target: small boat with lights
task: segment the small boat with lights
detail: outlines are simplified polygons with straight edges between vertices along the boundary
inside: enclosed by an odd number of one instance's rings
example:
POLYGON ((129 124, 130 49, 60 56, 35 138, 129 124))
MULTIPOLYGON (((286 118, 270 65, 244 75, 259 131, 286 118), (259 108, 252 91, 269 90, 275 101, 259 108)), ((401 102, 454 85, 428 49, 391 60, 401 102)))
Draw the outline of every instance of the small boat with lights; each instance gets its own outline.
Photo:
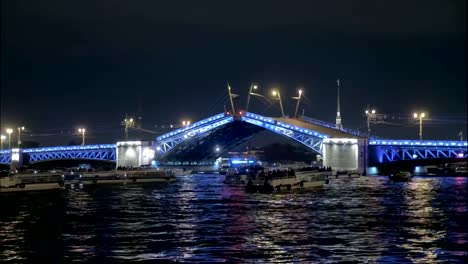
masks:
POLYGON ((111 184, 120 184, 124 185, 131 184, 158 183, 167 183, 176 181, 176 178, 173 172, 169 171, 161 170, 128 170, 124 171, 115 171, 101 172, 85 173, 80 176, 79 182, 84 185, 111 184))
POLYGON ((233 168, 228 168, 225 172, 225 177, 223 183, 228 185, 241 186, 245 186, 248 180, 248 176, 245 172, 244 174, 239 173, 237 169, 233 168))
POLYGON ((245 187, 247 192, 278 192, 296 190, 307 189, 319 187, 329 183, 329 178, 332 174, 332 170, 322 170, 314 168, 302 168, 297 171, 291 170, 293 169, 283 170, 261 171, 256 178, 249 178, 249 179, 245 187))
POLYGON ((395 171, 389 175, 389 179, 394 182, 407 182, 411 180, 412 178, 412 176, 410 172, 406 171, 395 171))
POLYGON ((18 192, 31 191, 36 191, 57 190, 64 189, 64 183, 63 176, 59 174, 53 174, 47 173, 45 174, 34 173, 30 174, 13 174, 2 176, 0 176, 0 193, 18 192))

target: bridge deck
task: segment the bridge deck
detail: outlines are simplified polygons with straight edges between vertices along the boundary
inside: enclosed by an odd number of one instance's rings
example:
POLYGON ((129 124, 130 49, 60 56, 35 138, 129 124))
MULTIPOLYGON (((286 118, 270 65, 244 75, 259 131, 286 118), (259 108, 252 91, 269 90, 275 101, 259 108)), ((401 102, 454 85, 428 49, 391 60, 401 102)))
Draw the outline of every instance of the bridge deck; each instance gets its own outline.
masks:
POLYGON ((296 126, 302 128, 315 131, 323 134, 328 135, 333 138, 363 138, 352 134, 348 133, 344 131, 315 124, 294 118, 272 118, 278 121, 287 124, 296 126))

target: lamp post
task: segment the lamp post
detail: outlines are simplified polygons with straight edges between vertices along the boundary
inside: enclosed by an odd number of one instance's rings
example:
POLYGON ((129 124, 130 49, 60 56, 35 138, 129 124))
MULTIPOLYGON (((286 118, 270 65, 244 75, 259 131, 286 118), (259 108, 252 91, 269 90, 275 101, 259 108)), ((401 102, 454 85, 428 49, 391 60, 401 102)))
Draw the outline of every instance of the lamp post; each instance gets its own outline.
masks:
POLYGON ((2 134, 0 134, 0 150, 3 150, 3 142, 6 138, 6 136, 2 134))
POLYGON ((246 106, 245 111, 248 112, 248 110, 250 99, 250 94, 251 96, 254 89, 255 91, 258 87, 259 86, 253 84, 251 85, 250 86, 249 91, 247 99, 247 103, 246 106))
POLYGON ((296 118, 297 116, 298 108, 300 104, 300 102, 302 95, 303 92, 302 89, 299 89, 298 92, 298 97, 293 97, 293 99, 297 99, 297 101, 295 111, 294 117, 296 118))
POLYGON ((84 128, 80 128, 79 127, 78 132, 82 134, 82 144, 80 145, 85 145, 85 135, 86 129, 84 128))
POLYGON ((280 93, 278 89, 274 89, 272 92, 272 95, 276 97, 277 96, 279 101, 282 117, 284 117, 285 116, 282 103, 281 98, 281 97, 280 93))
POLYGON ((11 134, 13 133, 13 129, 12 128, 8 128, 7 127, 6 132, 8 135, 8 148, 11 149, 11 134))
POLYGON ((370 130, 371 132, 370 123, 371 120, 375 120, 376 118, 376 110, 374 109, 370 110, 368 109, 364 111, 366 112, 365 113, 367 117, 367 124, 368 136, 370 136, 370 130))
POLYGON ((17 143, 17 147, 20 148, 21 142, 21 131, 24 131, 25 127, 23 126, 19 127, 17 127, 18 133, 17 139, 18 139, 17 143))
POLYGON ((414 113, 413 115, 415 119, 419 118, 419 140, 422 140, 422 121, 424 117, 425 119, 425 113, 421 112, 423 113, 414 113))
POLYGON ((134 122, 133 118, 129 118, 127 116, 124 120, 125 132, 125 141, 128 141, 128 128, 133 127, 134 123, 134 122))

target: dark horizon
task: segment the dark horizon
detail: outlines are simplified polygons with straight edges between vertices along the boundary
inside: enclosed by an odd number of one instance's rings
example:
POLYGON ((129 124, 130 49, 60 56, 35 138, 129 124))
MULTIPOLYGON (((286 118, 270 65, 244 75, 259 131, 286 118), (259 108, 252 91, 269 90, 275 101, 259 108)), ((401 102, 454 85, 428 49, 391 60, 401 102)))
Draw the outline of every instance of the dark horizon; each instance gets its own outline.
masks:
MULTIPOLYGON (((132 5, 126 2, 83 2, 79 4, 25 1, 3 2, 2 6, 2 76, 0 108, 0 128, 26 126, 25 140, 32 134, 45 136, 28 138, 46 144, 66 145, 72 138, 79 142, 78 127, 87 127, 89 143, 110 143, 123 136, 123 127, 119 125, 127 113, 136 118, 141 112, 144 130, 159 130, 155 125, 180 123, 184 119, 195 121, 222 111, 227 104, 226 82, 230 83, 235 93, 243 95, 235 100, 238 108, 244 108, 249 83, 256 82, 266 94, 274 87, 280 87, 286 112, 293 115, 295 102, 290 97, 295 96, 298 87, 302 87, 311 103, 302 107, 306 115, 333 123, 336 115, 336 79, 341 78, 341 106, 344 127, 365 130, 364 110, 368 104, 380 113, 409 118, 414 111, 425 111, 435 121, 424 124, 424 139, 456 139, 460 130, 466 135, 467 98, 466 51, 466 1, 393 1, 376 6, 369 1, 356 4, 341 2, 322 4, 300 2, 287 8, 275 1, 255 3, 246 8, 240 4, 225 6, 209 1, 205 8, 187 2, 180 8, 177 3, 158 4, 149 2, 132 5), (77 134, 71 138, 68 133, 77 134)), ((418 128, 416 123, 405 122, 399 125, 377 125, 372 129, 376 135, 388 138, 417 138, 418 128)), ((253 98, 250 111, 277 117, 280 113, 277 106, 265 110, 266 105, 253 98)), ((152 134, 141 135, 145 138, 155 138, 152 134)))

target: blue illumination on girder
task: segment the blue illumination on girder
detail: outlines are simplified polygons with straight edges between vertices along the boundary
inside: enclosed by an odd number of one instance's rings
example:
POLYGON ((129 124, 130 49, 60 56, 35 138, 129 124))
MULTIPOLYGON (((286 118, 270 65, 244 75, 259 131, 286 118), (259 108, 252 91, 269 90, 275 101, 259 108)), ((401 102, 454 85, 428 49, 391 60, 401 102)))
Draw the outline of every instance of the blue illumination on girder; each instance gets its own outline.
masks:
POLYGON ((313 136, 320 138, 329 138, 330 136, 325 134, 310 130, 299 127, 285 123, 273 120, 273 119, 256 114, 254 114, 249 112, 245 114, 247 115, 245 116, 258 120, 266 122, 280 126, 286 128, 291 129, 295 131, 313 136))
POLYGON ((467 141, 445 141, 423 140, 424 141, 416 140, 371 140, 370 142, 369 140, 369 145, 383 145, 404 146, 436 146, 445 147, 449 146, 458 147, 464 147, 468 146, 468 145, 467 141))
POLYGON ((250 123, 264 128, 269 130, 273 132, 287 137, 297 141, 303 144, 309 148, 322 155, 322 142, 325 135, 316 132, 312 132, 308 130, 299 128, 294 126, 287 125, 280 122, 272 122, 278 124, 278 125, 273 124, 269 122, 268 118, 263 118, 263 122, 261 116, 257 115, 252 116, 247 115, 241 118, 242 121, 250 123), (254 118, 250 117, 256 117, 254 118))
POLYGON ((171 137, 180 133, 188 131, 193 129, 199 126, 207 124, 220 119, 226 116, 225 113, 220 113, 222 114, 218 114, 209 118, 204 119, 200 121, 194 123, 188 126, 175 130, 171 132, 158 137, 157 136, 157 141, 160 141, 167 138, 171 137))
POLYGON ((412 148, 402 148, 391 146, 368 146, 370 147, 369 151, 375 151, 377 156, 377 162, 380 163, 390 162, 404 160, 430 159, 439 158, 468 158, 468 153, 466 149, 462 150, 461 149, 445 148, 446 149, 430 147, 412 148))
POLYGON ((22 152, 25 153, 44 152, 59 151, 70 151, 91 150, 110 149, 114 149, 116 148, 116 144, 100 144, 102 145, 98 145, 70 146, 66 146, 50 147, 38 148, 22 149, 22 152))
POLYGON ((195 123, 193 125, 183 129, 179 129, 173 132, 164 135, 157 138, 158 145, 157 149, 160 153, 164 154, 171 150, 183 141, 201 135, 214 129, 218 127, 234 121, 234 118, 231 116, 227 116, 223 113, 203 120, 195 123), (177 131, 177 133, 173 133, 177 131))
MULTIPOLYGON (((66 159, 90 159, 95 160, 116 161, 116 144, 101 144, 99 145, 69 146, 45 147, 41 148, 37 148, 21 149, 20 152, 23 153, 28 154, 29 162, 32 163, 43 161, 51 160, 66 159)), ((7 164, 11 162, 11 150, 2 150, 0 153, 0 163, 5 163, 7 164)))

